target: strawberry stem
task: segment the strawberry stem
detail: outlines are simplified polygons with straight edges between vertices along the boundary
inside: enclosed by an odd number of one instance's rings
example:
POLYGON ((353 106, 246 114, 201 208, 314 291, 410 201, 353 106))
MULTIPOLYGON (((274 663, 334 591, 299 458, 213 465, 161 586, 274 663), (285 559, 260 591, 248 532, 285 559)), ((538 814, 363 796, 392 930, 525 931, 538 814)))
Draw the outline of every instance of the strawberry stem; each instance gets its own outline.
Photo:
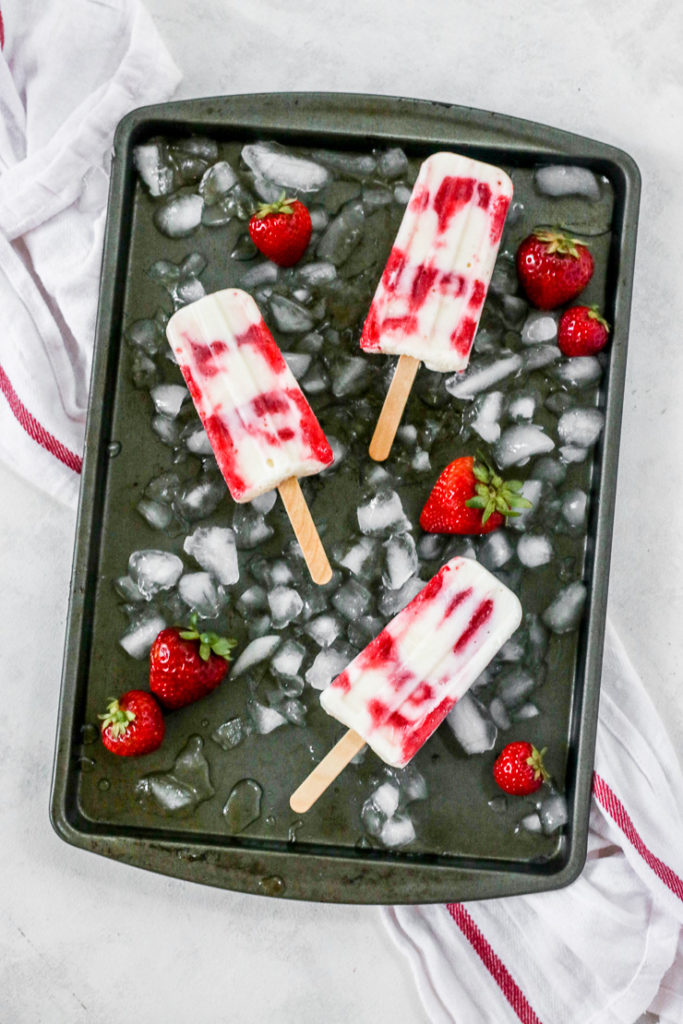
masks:
POLYGON ((103 714, 99 714, 98 718, 103 721, 102 730, 110 729, 111 734, 114 738, 118 738, 125 733, 130 723, 135 720, 136 716, 134 712, 128 709, 123 709, 116 698, 108 698, 109 702, 107 706, 107 711, 103 714))
POLYGON ((189 640, 200 640, 199 655, 202 660, 208 661, 212 652, 230 662, 232 649, 237 645, 237 639, 222 637, 213 632, 198 632, 198 617, 196 612, 190 617, 190 628, 181 630, 179 634, 182 639, 189 640))
POLYGON ((526 764, 530 766, 533 770, 535 779, 542 778, 544 782, 549 780, 550 776, 545 767, 543 762, 543 758, 547 751, 546 746, 540 751, 532 745, 532 753, 526 760, 526 764))
POLYGON ((579 260, 580 256, 577 246, 581 246, 586 247, 588 243, 563 233, 559 228, 552 229, 536 228, 532 234, 540 241, 547 244, 549 254, 557 253, 561 255, 569 255, 579 260))
POLYGON ((257 219, 261 219, 272 214, 281 214, 290 215, 294 212, 292 205, 296 200, 290 197, 286 197, 284 190, 277 201, 270 203, 263 203, 259 204, 253 216, 257 219))
POLYGON ((597 305, 592 305, 589 309, 587 316, 602 325, 609 334, 609 330, 610 332, 610 327, 608 323, 602 316, 599 312, 597 305))
POLYGON ((479 450, 471 468, 476 480, 474 497, 464 502, 467 507, 483 510, 482 523, 484 525, 495 511, 507 518, 519 516, 519 512, 514 509, 531 508, 533 504, 521 495, 522 482, 515 480, 506 481, 497 473, 488 458, 479 450))

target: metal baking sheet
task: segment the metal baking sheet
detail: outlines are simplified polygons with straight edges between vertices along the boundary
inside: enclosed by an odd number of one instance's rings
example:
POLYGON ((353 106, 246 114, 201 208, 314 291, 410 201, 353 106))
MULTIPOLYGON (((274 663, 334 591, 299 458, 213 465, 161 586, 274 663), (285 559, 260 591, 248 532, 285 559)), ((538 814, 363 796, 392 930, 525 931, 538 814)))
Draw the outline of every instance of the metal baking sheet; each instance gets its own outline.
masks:
MULTIPOLYGON (((137 866, 225 888, 288 898, 364 903, 423 902, 482 898, 558 888, 571 882, 583 867, 586 846, 639 194, 639 172, 629 155, 600 143, 514 118, 433 102, 359 95, 295 94, 224 96, 135 110, 123 120, 116 134, 50 812, 58 834, 72 844, 137 866), (97 741, 97 716, 110 694, 147 685, 147 662, 130 658, 118 644, 127 623, 113 581, 125 573, 131 551, 156 547, 183 556, 188 571, 199 569, 183 551, 183 538, 195 523, 155 531, 135 508, 150 481, 171 470, 185 480, 201 472, 199 456, 176 457, 150 428, 153 411, 147 388, 133 386, 131 325, 173 311, 169 288, 150 269, 159 259, 179 264, 189 253, 200 252, 207 264, 197 275, 207 292, 239 283, 256 261, 230 257, 247 254, 244 220, 199 228, 191 237, 167 238, 154 225, 155 202, 142 187, 131 158, 135 146, 158 136, 174 142, 194 136, 210 137, 236 170, 244 143, 271 139, 305 155, 315 150, 358 155, 400 146, 410 159, 403 181, 408 188, 421 158, 444 147, 504 166, 514 179, 516 207, 504 235, 498 262, 499 284, 489 293, 473 359, 486 358, 486 343, 523 351, 519 331, 527 309, 505 281, 517 243, 537 224, 562 224, 590 242, 597 270, 581 301, 598 303, 613 327, 611 344, 602 357, 600 381, 580 393, 578 405, 599 407, 606 417, 602 436, 585 460, 569 464, 560 495, 577 487, 589 495, 586 530, 553 534, 556 556, 551 566, 529 571, 512 558, 499 572, 519 592, 525 612, 537 621, 563 584, 582 579, 589 595, 578 629, 549 634, 546 653, 533 667, 536 717, 499 731, 495 749, 469 758, 444 724, 412 762, 426 783, 427 796, 407 807, 417 838, 403 847, 388 850, 362 825, 362 804, 384 777, 382 764, 371 753, 347 770, 310 813, 300 820, 287 807, 290 793, 341 733, 337 724, 324 715, 310 686, 301 695, 307 718, 224 749, 211 738, 221 724, 237 716, 248 720, 248 701, 268 702, 268 664, 227 682, 202 702, 167 716, 167 734, 161 749, 141 760, 114 758, 97 741), (546 746, 554 784, 568 797, 569 823, 553 835, 536 834, 517 827, 534 806, 517 798, 500 805, 490 771, 496 750, 517 737, 546 746), (198 800, 180 815, 164 813, 144 794, 143 776, 171 770, 182 750, 190 754, 198 800), (599 182, 599 195, 552 198, 537 189, 535 169, 555 164, 587 167, 599 182), (248 825, 222 813, 229 794, 245 778, 262 789, 260 816, 248 825)), ((298 619, 278 632, 305 645, 308 666, 318 650, 304 631, 310 600, 334 612, 333 597, 348 578, 338 560, 358 535, 356 508, 375 488, 367 447, 394 360, 365 356, 368 379, 351 392, 308 394, 325 431, 341 439, 346 450, 338 469, 302 484, 338 575, 315 598, 303 574, 297 585, 306 605, 298 619)), ((328 218, 360 195, 366 209, 365 234, 313 315, 327 347, 315 357, 331 378, 357 356, 360 325, 400 220, 406 189, 385 206, 362 189, 394 190, 396 180, 361 181, 346 170, 326 191, 309 198, 328 218)), ((481 445, 467 425, 472 403, 457 401, 445 390, 444 377, 421 369, 403 421, 414 426, 425 457, 414 464, 406 442, 397 441, 387 465, 389 484, 399 495, 421 553, 418 515, 434 480, 448 461, 481 445)), ((215 623, 245 646, 254 623, 238 613, 238 598, 272 559, 294 558, 288 524, 279 505, 267 516, 274 533, 261 547, 239 550, 241 576, 215 623)), ((551 394, 571 392, 547 367, 519 375, 515 386, 538 396, 537 420, 553 435, 564 398, 545 404, 551 394)), ((468 549, 459 538, 445 539, 419 563, 425 581, 448 556, 464 551, 485 559, 481 540, 468 549)), ((559 496, 549 483, 536 529, 550 529, 559 512, 559 496)), ((203 525, 232 525, 236 508, 226 491, 203 525)), ((178 368, 159 350, 153 373, 166 382, 181 382, 178 368)), ((257 287, 280 347, 294 352, 306 331, 280 333, 257 287)), ((388 621, 391 595, 374 587, 371 614, 388 621)), ((352 622, 340 650, 364 646, 352 622)), ((490 700, 505 665, 497 663, 485 697, 490 700)), ((533 460, 514 474, 528 478, 539 460, 533 460)), ((521 534, 507 527, 512 550, 521 534)))

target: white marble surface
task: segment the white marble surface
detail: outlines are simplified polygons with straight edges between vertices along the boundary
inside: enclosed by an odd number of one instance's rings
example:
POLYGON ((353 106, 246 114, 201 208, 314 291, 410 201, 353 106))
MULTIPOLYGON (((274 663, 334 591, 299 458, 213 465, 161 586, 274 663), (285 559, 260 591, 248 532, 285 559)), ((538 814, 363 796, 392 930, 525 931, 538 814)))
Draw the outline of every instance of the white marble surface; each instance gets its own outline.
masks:
MULTIPOLYGON (((298 89, 373 92, 439 99, 526 117, 612 143, 630 151, 642 169, 643 191, 610 588, 610 613, 666 722, 676 748, 683 750, 683 697, 680 690, 683 546, 679 526, 683 501, 683 471, 677 454, 683 441, 683 367, 680 239, 683 229, 680 177, 683 161, 682 8, 673 0, 643 6, 638 0, 562 3, 433 0, 427 5, 398 0, 308 0, 287 4, 264 0, 148 0, 148 8, 185 76, 179 97, 298 89)), ((154 876, 69 848, 54 835, 48 822, 48 799, 75 515, 0 467, 2 579, 0 591, 0 651, 6 706, 0 727, 0 766, 3 788, 0 804, 0 1016, 17 1024, 99 1024, 135 1020, 151 1023, 184 1020, 320 1024, 353 1019, 360 1024, 418 1024, 427 1020, 404 962, 390 944, 374 910, 292 903, 242 896, 154 876)))

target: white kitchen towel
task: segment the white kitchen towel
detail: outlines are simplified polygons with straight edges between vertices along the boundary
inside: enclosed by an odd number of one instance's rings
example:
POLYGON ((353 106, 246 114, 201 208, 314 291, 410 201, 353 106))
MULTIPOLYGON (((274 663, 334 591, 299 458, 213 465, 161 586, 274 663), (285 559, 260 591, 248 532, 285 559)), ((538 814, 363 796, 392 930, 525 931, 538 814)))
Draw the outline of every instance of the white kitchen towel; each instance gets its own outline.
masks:
POLYGON ((79 484, 113 136, 118 120, 135 107, 169 98, 181 78, 144 7, 135 0, 0 0, 0 307, 3 311, 0 338, 0 457, 22 475, 60 499, 75 505, 79 484))
POLYGON ((608 621, 594 771, 588 859, 580 878, 565 889, 539 894, 456 904, 389 908, 382 911, 389 932, 410 961, 430 1022, 441 1024, 633 1024, 646 1010, 659 1014, 662 1024, 683 1024, 683 774, 662 723, 612 626, 608 621))

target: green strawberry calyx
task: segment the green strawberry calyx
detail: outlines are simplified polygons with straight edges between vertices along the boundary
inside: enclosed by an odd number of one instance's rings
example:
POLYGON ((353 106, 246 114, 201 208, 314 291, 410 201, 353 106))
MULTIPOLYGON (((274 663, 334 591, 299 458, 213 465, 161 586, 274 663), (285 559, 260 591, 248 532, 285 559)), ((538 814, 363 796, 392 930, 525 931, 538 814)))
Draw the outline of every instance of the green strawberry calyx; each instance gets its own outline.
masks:
POLYGON ((135 721, 136 715, 132 710, 122 708, 117 699, 110 697, 108 700, 107 711, 103 714, 99 714, 98 717, 102 722, 102 730, 109 730, 113 738, 118 738, 124 734, 131 722, 135 721))
POLYGON ((535 238, 547 245, 547 250, 549 254, 569 255, 577 259, 581 258, 578 246, 585 247, 587 243, 564 233, 558 229, 552 229, 536 228, 533 233, 535 238))
POLYGON ((496 473, 490 461, 479 451, 473 463, 473 472, 476 480, 475 489, 475 496, 465 502, 466 507, 483 510, 482 523, 484 525, 495 511, 506 517, 517 517, 520 513, 515 509, 532 508, 532 503, 521 495, 522 482, 515 480, 505 480, 496 473))
POLYGON ((291 215, 294 213, 293 205, 296 200, 290 197, 286 197, 284 190, 278 199, 272 203, 263 203, 259 204, 253 216, 256 219, 262 219, 267 216, 280 214, 291 215))
POLYGON ((610 327, 607 321, 603 318, 598 309, 597 305, 592 305, 587 312, 587 317, 598 322, 609 334, 610 327))
POLYGON ((535 780, 542 778, 544 782, 549 780, 550 776, 543 762, 543 758, 547 751, 546 746, 540 751, 532 745, 532 752, 525 762, 533 771, 535 780))
POLYGON ((205 661, 209 660, 211 653, 230 661, 232 657, 231 653, 238 641, 234 639, 222 637, 213 632, 199 631, 197 627, 197 616, 195 612, 190 619, 190 628, 181 630, 179 634, 182 639, 189 640, 196 640, 200 641, 199 652, 200 658, 205 661))

